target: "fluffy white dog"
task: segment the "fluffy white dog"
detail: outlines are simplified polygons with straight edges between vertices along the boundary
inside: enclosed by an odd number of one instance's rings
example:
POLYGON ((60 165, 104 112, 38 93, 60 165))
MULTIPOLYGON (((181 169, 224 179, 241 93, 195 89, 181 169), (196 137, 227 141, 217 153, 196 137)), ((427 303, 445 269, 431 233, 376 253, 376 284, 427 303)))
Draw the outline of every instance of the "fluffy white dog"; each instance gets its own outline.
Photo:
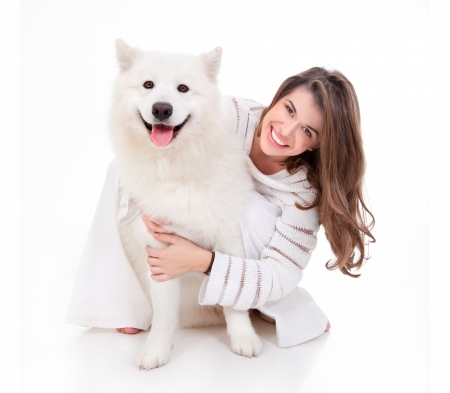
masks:
MULTIPOLYGON (((121 40, 116 40, 116 48, 120 72, 115 85, 111 115, 111 135, 121 187, 137 205, 141 213, 170 224, 170 230, 204 248, 239 256, 244 255, 239 222, 244 203, 252 187, 252 181, 245 164, 245 153, 233 134, 216 81, 221 59, 221 47, 197 56, 156 52, 146 52, 130 47, 121 40)), ((217 325, 226 321, 232 349, 237 354, 251 357, 260 355, 262 345, 253 328, 247 311, 238 311, 228 307, 210 306, 205 307, 198 304, 198 293, 205 276, 201 273, 190 273, 162 283, 157 283, 151 279, 144 249, 146 245, 162 248, 168 245, 156 241, 147 231, 140 215, 120 229, 125 252, 152 304, 153 318, 151 329, 144 347, 137 356, 136 363, 139 368, 147 370, 164 365, 168 362, 177 327, 193 327, 217 325)))

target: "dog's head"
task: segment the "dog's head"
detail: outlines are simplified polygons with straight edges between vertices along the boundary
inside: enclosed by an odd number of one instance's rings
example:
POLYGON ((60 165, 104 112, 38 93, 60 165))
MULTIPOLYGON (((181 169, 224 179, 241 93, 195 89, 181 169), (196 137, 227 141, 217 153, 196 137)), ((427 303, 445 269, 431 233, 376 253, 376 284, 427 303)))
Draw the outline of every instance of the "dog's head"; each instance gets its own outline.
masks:
POLYGON ((170 148, 176 139, 198 138, 202 135, 195 135, 196 129, 207 129, 209 125, 221 120, 211 117, 218 112, 214 106, 220 105, 220 97, 216 79, 220 67, 222 50, 219 46, 209 52, 196 56, 178 53, 152 52, 146 52, 129 46, 119 38, 116 42, 117 56, 120 72, 116 82, 113 106, 112 121, 125 127, 144 143, 148 143, 156 149, 170 148))

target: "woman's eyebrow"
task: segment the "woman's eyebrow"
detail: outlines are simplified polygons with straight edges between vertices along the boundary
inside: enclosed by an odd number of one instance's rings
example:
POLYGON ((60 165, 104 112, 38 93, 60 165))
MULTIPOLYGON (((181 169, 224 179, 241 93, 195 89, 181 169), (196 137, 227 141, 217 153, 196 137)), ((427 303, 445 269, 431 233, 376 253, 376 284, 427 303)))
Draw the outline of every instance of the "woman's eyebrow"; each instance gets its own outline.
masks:
POLYGON ((291 103, 293 102, 287 99, 285 100, 288 101, 291 105, 293 107, 294 113, 296 113, 296 109, 293 103, 291 103))
POLYGON ((307 125, 306 126, 306 127, 316 133, 317 137, 319 136, 318 132, 313 128, 311 126, 307 125))

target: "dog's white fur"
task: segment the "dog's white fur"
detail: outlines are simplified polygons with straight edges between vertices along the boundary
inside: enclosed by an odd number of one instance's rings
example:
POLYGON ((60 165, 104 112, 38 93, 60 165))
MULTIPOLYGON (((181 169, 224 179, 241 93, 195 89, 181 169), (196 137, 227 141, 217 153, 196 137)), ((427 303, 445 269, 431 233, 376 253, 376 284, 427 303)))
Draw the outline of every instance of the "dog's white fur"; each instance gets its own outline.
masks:
MULTIPOLYGON (((116 40, 116 49, 120 72, 115 84, 110 125, 112 142, 121 186, 137 203, 141 212, 157 220, 171 224, 166 228, 208 250, 215 250, 238 256, 244 256, 239 220, 244 203, 252 187, 252 181, 246 169, 244 152, 233 134, 216 81, 221 61, 221 47, 197 56, 159 52, 146 52, 130 47, 121 40, 116 40), (171 103, 174 114, 164 122, 170 125, 178 125, 190 116, 176 137, 167 146, 159 147, 153 143, 139 113, 150 124, 162 123, 152 115, 152 105, 157 102, 171 103), (188 86, 189 90, 186 94, 176 90, 181 83, 188 86), (147 80, 154 83, 153 89, 146 89, 143 85, 147 80)), ((137 357, 136 362, 138 368, 148 370, 168 363, 177 328, 218 325, 226 321, 232 349, 237 354, 250 357, 260 355, 261 343, 253 329, 247 311, 238 311, 228 307, 212 306, 205 307, 198 304, 199 289, 204 278, 203 273, 189 273, 178 278, 159 283, 151 280, 144 245, 162 248, 168 245, 156 241, 147 231, 139 214, 133 221, 121 227, 121 236, 125 251, 153 306, 153 323, 145 345, 137 357)))

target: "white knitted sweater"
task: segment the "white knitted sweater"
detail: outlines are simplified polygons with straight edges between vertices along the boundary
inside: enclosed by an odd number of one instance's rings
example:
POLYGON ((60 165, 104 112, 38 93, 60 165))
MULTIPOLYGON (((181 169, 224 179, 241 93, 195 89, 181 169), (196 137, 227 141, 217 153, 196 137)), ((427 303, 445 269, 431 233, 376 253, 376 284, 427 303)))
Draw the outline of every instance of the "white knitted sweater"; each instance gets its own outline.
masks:
MULTIPOLYGON (((236 309, 258 308, 268 301, 274 301, 288 294, 299 282, 317 242, 316 234, 319 228, 319 215, 316 209, 300 210, 294 204, 306 206, 314 200, 316 193, 310 186, 306 178, 306 169, 301 169, 291 176, 285 168, 274 175, 265 175, 260 172, 248 157, 248 168, 254 180, 256 191, 281 208, 281 216, 277 219, 275 232, 269 244, 263 251, 259 260, 230 256, 216 251, 215 259, 210 275, 205 278, 199 296, 199 304, 204 305, 219 304, 223 306, 231 306, 236 309)), ((260 104, 250 100, 229 97, 230 111, 236 122, 236 132, 242 139, 245 152, 250 154, 255 129, 263 108, 260 104)))

